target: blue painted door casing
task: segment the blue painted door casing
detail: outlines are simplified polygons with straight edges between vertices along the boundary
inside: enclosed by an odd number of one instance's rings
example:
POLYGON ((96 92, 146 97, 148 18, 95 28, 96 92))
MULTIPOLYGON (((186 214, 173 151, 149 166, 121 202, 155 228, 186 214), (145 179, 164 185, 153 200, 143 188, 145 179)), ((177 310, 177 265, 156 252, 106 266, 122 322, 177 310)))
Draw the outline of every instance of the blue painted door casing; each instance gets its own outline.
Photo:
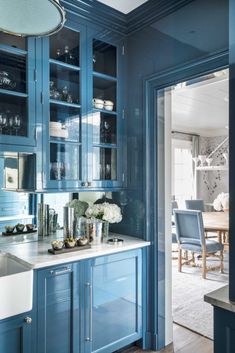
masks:
POLYGON ((38 271, 37 290, 37 353, 79 353, 79 284, 78 263, 52 267, 38 271))
POLYGON ((31 338, 32 326, 30 323, 26 324, 25 318, 31 313, 26 313, 28 314, 20 315, 15 317, 0 321, 0 353, 32 353, 32 342, 31 338))
POLYGON ((82 284, 84 295, 81 307, 84 313, 84 318, 82 329, 82 346, 85 353, 98 352, 112 352, 138 340, 142 338, 142 264, 142 253, 140 249, 132 251, 100 257, 84 262, 81 268, 82 274, 82 284))

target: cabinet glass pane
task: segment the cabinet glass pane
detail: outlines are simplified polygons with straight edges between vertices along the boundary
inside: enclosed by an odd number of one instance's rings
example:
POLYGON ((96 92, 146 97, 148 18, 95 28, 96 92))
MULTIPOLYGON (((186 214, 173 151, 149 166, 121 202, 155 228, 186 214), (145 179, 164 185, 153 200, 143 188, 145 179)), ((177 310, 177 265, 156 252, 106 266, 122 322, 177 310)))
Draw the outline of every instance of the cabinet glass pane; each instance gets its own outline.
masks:
POLYGON ((55 64, 50 64, 50 99, 57 100, 62 102, 66 102, 72 104, 80 104, 80 92, 79 75, 79 71, 69 69, 55 64))
POLYGON ((116 149, 112 148, 106 148, 94 147, 93 150, 93 179, 96 180, 116 180, 117 178, 117 153, 116 149))
POLYGON ((112 115, 99 112, 95 112, 94 114, 93 112, 93 143, 96 144, 104 143, 105 144, 116 144, 116 130, 117 132, 116 125, 116 115, 112 115))
POLYGON ((28 124, 27 103, 26 98, 8 95, 4 94, 0 94, 0 134, 6 135, 21 136, 27 136, 28 132, 28 124))
POLYGON ((52 137, 70 139, 68 140, 80 141, 80 109, 71 107, 62 106, 55 104, 50 104, 50 136, 52 137))
POLYGON ((5 89, 20 92, 26 93, 26 59, 24 56, 20 56, 13 54, 7 53, 0 51, 0 89, 5 89))
POLYGON ((107 43, 97 40, 93 40, 93 70, 100 73, 116 77, 116 65, 117 67, 116 58, 116 47, 113 46, 107 43))
POLYGON ((125 259, 111 263, 104 264, 94 267, 92 272, 93 286, 93 304, 92 308, 93 314, 93 326, 92 352, 97 351, 103 347, 108 347, 108 345, 113 343, 136 332, 137 330, 137 314, 136 310, 137 298, 137 294, 136 265, 135 258, 130 259, 125 259))
POLYGON ((50 37, 50 58, 60 61, 64 62, 71 65, 79 66, 79 47, 80 37, 79 33, 66 28, 64 28, 56 34, 50 37))
POLYGON ((75 144, 68 144, 50 143, 50 180, 79 180, 79 146, 75 144))
POLYGON ((6 34, 2 32, 0 32, 0 42, 1 44, 10 46, 14 48, 22 49, 23 50, 27 50, 27 46, 26 43, 27 43, 25 38, 18 37, 11 35, 6 34))
POLYGON ((93 81, 93 98, 97 99, 101 99, 106 101, 110 101, 114 104, 113 109, 115 112, 116 108, 116 82, 111 80, 108 80, 97 77, 94 76, 93 81))

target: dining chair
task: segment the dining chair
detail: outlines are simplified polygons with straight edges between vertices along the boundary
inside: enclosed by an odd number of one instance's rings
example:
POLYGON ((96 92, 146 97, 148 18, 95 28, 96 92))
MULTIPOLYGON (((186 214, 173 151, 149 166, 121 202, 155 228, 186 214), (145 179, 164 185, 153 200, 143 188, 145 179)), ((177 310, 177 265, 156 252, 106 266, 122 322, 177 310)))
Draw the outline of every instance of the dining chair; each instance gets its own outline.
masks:
POLYGON ((195 199, 197 200, 185 200, 185 203, 186 209, 195 210, 199 210, 203 212, 205 211, 204 200, 200 199, 195 199))
MULTIPOLYGON (((195 265, 195 259, 194 254, 196 253, 202 255, 202 277, 206 279, 206 274, 208 270, 206 262, 208 256, 214 256, 219 257, 220 261, 220 266, 219 266, 221 273, 223 273, 223 253, 224 245, 214 240, 210 240, 205 238, 203 222, 202 216, 202 212, 198 210, 183 210, 175 209, 174 212, 175 218, 176 234, 178 245, 178 271, 181 272, 182 270, 182 265, 187 264, 191 262, 195 265), (182 250, 186 250, 192 252, 192 259, 189 259, 182 263, 182 250), (215 254, 219 251, 219 255, 215 254)), ((210 267, 211 270, 219 267, 215 267, 210 267)))

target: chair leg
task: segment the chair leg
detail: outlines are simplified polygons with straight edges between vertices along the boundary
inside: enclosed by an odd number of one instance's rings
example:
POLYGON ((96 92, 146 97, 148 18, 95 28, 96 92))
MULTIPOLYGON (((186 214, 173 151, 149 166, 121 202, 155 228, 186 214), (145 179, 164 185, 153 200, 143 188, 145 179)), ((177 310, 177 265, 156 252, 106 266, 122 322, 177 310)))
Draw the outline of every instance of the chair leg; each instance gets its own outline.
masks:
POLYGON ((221 250, 220 253, 220 259, 221 263, 220 268, 221 268, 220 272, 223 273, 224 273, 224 269, 223 256, 223 250, 221 250))
POLYGON ((203 279, 206 279, 206 272, 207 268, 206 265, 206 253, 204 250, 202 253, 202 275, 203 279))
POLYGON ((192 252, 192 265, 195 267, 196 266, 195 261, 195 254, 196 253, 192 252))
POLYGON ((182 251, 179 247, 178 250, 178 272, 182 272, 182 251))

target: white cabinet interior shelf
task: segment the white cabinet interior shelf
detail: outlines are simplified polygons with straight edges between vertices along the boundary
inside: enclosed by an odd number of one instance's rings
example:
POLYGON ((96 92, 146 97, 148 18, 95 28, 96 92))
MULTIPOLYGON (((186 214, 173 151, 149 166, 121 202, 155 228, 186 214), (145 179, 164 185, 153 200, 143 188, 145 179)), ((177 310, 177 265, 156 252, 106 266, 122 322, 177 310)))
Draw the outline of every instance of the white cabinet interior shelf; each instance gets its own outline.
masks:
POLYGON ((196 170, 203 171, 220 171, 218 170, 224 171, 228 170, 228 166, 224 165, 219 165, 217 166, 202 166, 196 167, 196 170))

